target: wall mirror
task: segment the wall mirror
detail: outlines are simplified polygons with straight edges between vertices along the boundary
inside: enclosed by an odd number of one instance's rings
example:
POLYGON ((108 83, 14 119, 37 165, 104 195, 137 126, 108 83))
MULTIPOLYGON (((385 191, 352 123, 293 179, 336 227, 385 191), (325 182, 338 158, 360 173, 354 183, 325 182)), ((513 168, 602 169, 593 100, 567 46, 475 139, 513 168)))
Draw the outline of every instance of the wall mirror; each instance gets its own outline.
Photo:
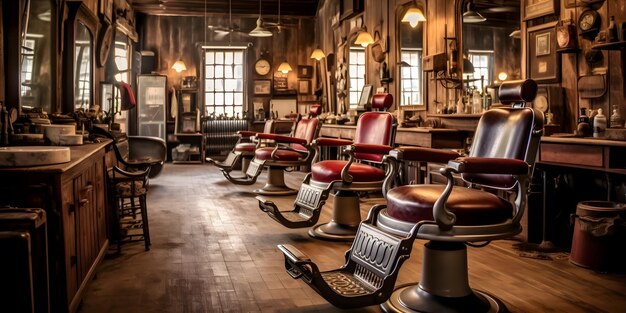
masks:
POLYGON ((425 91, 425 85, 422 64, 422 58, 424 50, 424 32, 426 20, 424 16, 426 9, 423 1, 410 1, 396 9, 398 56, 398 61, 397 67, 399 75, 398 80, 399 96, 400 94, 399 104, 407 109, 426 110, 425 91))
MULTIPOLYGON (((468 93, 476 89, 482 92, 487 91, 493 93, 502 81, 509 80, 521 79, 521 62, 522 56, 520 30, 520 0, 504 0, 495 2, 487 0, 458 0, 457 5, 461 13, 457 20, 462 26, 460 53, 458 62, 462 65, 464 83, 463 87, 468 93)), ((492 94, 495 100, 496 95, 492 94)))
POLYGON ((50 0, 25 0, 24 5, 22 19, 21 41, 20 76, 20 104, 22 109, 28 111, 35 109, 40 109, 44 112, 50 113, 56 111, 55 98, 53 94, 54 79, 56 75, 53 74, 52 58, 54 37, 52 31, 54 28, 51 23, 54 19, 54 6, 50 0))
POLYGON ((69 15, 66 26, 65 62, 64 81, 64 112, 70 112, 80 109, 87 110, 93 104, 94 96, 94 35, 97 24, 97 20, 93 13, 81 3, 68 2, 69 15))

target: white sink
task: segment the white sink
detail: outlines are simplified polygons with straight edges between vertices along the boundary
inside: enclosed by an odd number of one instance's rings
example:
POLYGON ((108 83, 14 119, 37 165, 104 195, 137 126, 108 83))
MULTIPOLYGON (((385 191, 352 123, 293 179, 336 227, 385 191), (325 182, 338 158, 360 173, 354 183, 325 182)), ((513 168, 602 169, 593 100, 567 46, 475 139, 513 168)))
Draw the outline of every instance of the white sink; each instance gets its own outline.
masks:
POLYGON ((70 151, 69 147, 34 146, 14 146, 12 147, 0 147, 0 166, 29 166, 48 165, 70 162, 70 151))

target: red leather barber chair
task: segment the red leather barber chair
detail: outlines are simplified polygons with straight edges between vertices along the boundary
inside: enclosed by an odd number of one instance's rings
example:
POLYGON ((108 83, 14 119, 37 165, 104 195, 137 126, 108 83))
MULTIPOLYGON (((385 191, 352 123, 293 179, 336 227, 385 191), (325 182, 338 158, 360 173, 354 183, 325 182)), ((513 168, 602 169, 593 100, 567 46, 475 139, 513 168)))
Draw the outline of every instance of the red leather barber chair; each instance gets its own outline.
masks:
MULTIPOLYGON (((330 222, 318 225, 309 230, 309 236, 323 239, 344 241, 353 239, 361 219, 358 192, 380 192, 385 184, 390 184, 393 180, 394 175, 388 170, 375 165, 382 165, 384 156, 392 149, 395 136, 395 124, 393 116, 387 112, 367 112, 361 115, 357 123, 354 142, 341 139, 319 138, 313 143, 318 147, 345 147, 344 152, 349 155, 349 160, 327 160, 312 164, 312 171, 304 179, 292 210, 288 211, 280 211, 273 202, 261 197, 257 197, 260 208, 275 220, 289 228, 298 228, 314 226, 319 218, 320 212, 330 192, 334 190, 334 200, 332 218, 330 222)), ((386 110, 393 104, 393 97, 388 94, 375 94, 372 99, 372 108, 386 110)))
MULTIPOLYGON (((221 162, 211 158, 206 158, 207 163, 217 166, 222 171, 227 178, 230 176, 230 172, 234 169, 238 161, 241 160, 241 171, 244 176, 255 154, 255 150, 261 147, 263 140, 258 140, 257 136, 258 132, 241 130, 237 132, 239 138, 234 148, 229 153, 226 159, 221 162)), ((264 126, 263 133, 274 133, 274 120, 267 120, 264 126)))
MULTIPOLYGON (((292 246, 279 245, 279 249, 284 253, 287 272, 294 278, 301 278, 332 304, 344 308, 353 308, 385 302, 381 306, 385 312, 507 312, 506 306, 494 296, 469 288, 467 268, 467 246, 480 247, 491 241, 513 236, 521 232, 520 220, 523 215, 528 188, 543 127, 543 115, 531 108, 523 107, 519 108, 503 107, 486 111, 480 119, 469 156, 452 159, 440 171, 447 179, 447 185, 413 185, 396 187, 387 192, 387 204, 373 207, 366 221, 361 224, 354 242, 346 254, 346 264, 338 270, 323 272, 307 257, 292 246), (400 266, 409 255, 415 238, 428 240, 424 248, 422 272, 419 283, 405 286, 392 291, 400 266), (474 187, 491 189, 515 196, 514 200, 507 196, 502 197, 481 189, 456 186, 453 174, 458 174, 474 187)), ((404 147, 393 150, 387 158, 396 167, 400 161, 440 162, 455 157, 454 153, 416 147, 404 147)), ((499 95, 502 102, 528 102, 535 98, 537 86, 533 80, 502 83, 499 95)))
POLYGON ((266 185, 263 188, 254 190, 255 193, 262 195, 293 195, 299 191, 290 188, 285 184, 284 177, 284 170, 291 167, 310 166, 312 160, 315 154, 315 150, 311 144, 313 140, 317 137, 321 125, 317 117, 321 112, 321 107, 318 105, 313 105, 310 110, 308 118, 302 119, 298 121, 292 136, 288 136, 269 133, 260 133, 256 135, 259 140, 271 140, 276 144, 272 147, 263 147, 259 148, 254 151, 254 158, 250 164, 244 178, 235 178, 231 176, 225 170, 223 173, 229 181, 236 184, 245 185, 249 185, 254 184, 261 173, 264 167, 268 167, 268 177, 266 185))

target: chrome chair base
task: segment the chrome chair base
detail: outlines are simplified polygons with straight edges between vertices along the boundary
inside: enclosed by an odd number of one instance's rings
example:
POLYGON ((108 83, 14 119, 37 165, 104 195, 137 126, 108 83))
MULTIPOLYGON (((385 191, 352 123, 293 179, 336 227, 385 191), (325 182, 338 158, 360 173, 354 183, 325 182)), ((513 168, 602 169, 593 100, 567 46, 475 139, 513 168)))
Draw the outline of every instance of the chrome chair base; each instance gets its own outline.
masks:
POLYGON ((381 309, 385 312, 389 313, 412 312, 433 312, 450 313, 473 312, 498 313, 509 312, 503 302, 497 298, 484 292, 474 290, 473 294, 468 296, 455 298, 450 298, 435 296, 422 290, 418 285, 413 284, 399 287, 392 294, 388 301, 380 305, 381 309))

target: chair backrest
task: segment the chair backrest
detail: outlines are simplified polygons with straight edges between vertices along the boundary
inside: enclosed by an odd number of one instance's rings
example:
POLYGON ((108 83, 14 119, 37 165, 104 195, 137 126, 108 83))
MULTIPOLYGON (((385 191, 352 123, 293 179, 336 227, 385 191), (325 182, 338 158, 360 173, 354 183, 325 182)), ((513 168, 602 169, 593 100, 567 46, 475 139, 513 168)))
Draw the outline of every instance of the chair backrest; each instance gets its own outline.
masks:
MULTIPOLYGON (((298 121, 296 127, 294 131, 293 137, 298 138, 305 139, 309 145, 317 136, 321 127, 317 115, 322 109, 317 106, 311 106, 308 118, 305 118, 298 121)), ((296 150, 304 152, 308 151, 306 147, 298 144, 291 145, 296 150)))
MULTIPOLYGON (((354 143, 384 145, 393 145, 395 137, 395 126, 392 114, 385 112, 364 112, 358 119, 354 143)), ((381 163, 384 155, 377 154, 355 153, 355 158, 362 160, 381 163)))
POLYGON ((372 109, 378 110, 381 111, 387 111, 393 104, 393 97, 391 94, 385 93, 377 93, 372 96, 372 109))
MULTIPOLYGON (((534 165, 543 126, 543 118, 540 112, 528 107, 520 108, 512 108, 504 107, 489 110, 483 114, 478 124, 470 153, 470 157, 501 158, 516 159, 526 161, 531 167, 531 172, 534 165)), ((463 179, 469 182, 500 189, 510 189, 514 187, 517 181, 511 175, 479 174, 463 174, 463 179)), ((536 93, 536 83, 532 89, 532 84, 525 81, 511 83, 506 89, 510 93, 504 99, 515 99, 510 102, 521 101, 532 101, 536 93)))
POLYGON ((273 133, 274 129, 274 120, 270 119, 267 119, 265 123, 263 133, 273 133))

